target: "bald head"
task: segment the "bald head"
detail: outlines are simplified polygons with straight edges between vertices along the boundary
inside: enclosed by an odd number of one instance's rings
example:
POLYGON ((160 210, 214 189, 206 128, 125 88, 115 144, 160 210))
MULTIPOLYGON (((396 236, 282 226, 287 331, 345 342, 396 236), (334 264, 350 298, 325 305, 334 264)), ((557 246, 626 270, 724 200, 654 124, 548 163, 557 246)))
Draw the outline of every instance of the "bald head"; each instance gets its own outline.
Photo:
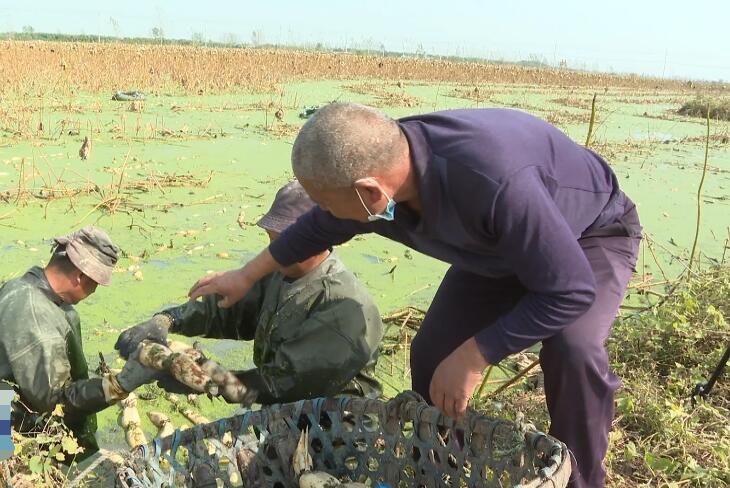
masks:
POLYGON ((332 103, 318 110, 304 125, 296 138, 292 152, 292 169, 297 178, 307 180, 319 188, 340 188, 349 187, 360 178, 383 174, 397 164, 407 149, 405 137, 396 122, 379 111, 363 105, 351 103, 332 103))

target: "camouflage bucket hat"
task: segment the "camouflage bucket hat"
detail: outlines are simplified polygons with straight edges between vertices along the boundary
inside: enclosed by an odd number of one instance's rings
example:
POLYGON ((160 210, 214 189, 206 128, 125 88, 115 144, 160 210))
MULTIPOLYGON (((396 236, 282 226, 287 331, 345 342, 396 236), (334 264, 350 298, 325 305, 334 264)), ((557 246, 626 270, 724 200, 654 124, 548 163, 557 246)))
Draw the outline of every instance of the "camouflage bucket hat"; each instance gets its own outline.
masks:
POLYGON ((55 243, 60 246, 65 246, 66 254, 74 265, 83 273, 100 285, 108 286, 111 282, 112 271, 118 259, 119 250, 111 241, 108 235, 101 229, 91 226, 86 226, 70 235, 54 238, 55 243))
POLYGON ((267 230, 281 233, 301 216, 316 205, 310 198, 302 186, 295 180, 280 188, 277 193, 270 209, 267 213, 262 216, 257 225, 267 230))

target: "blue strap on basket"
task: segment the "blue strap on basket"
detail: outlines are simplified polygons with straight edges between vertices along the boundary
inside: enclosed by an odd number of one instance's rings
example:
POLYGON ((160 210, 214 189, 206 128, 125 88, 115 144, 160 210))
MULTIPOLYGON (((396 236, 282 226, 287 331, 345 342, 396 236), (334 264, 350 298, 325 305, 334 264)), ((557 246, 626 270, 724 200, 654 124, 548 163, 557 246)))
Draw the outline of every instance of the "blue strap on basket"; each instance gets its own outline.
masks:
POLYGON ((218 431, 218 436, 221 441, 222 441, 226 431, 227 427, 227 423, 226 419, 221 419, 217 421, 218 431))
POLYGON ((318 420, 321 415, 321 412, 322 406, 325 400, 325 398, 317 398, 312 400, 314 416, 315 415, 318 420))
POLYGON ((345 410, 346 407, 350 401, 350 398, 348 397, 344 397, 344 396, 339 398, 339 408, 341 412, 345 410))
POLYGON ((180 469, 180 465, 176 462, 177 451, 180 446, 181 436, 181 432, 178 427, 173 434, 172 442, 169 456, 168 457, 174 469, 180 469))
POLYGON ((294 410, 294 415, 291 416, 284 419, 287 424, 292 431, 299 432, 298 423, 300 417, 304 406, 304 400, 300 400, 296 402, 294 410))

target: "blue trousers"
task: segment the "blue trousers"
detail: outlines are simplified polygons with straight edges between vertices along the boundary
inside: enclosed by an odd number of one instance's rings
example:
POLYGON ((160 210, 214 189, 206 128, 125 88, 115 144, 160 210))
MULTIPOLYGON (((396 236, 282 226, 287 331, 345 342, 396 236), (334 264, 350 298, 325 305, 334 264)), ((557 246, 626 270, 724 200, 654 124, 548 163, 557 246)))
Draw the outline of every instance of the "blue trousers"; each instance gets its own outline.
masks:
MULTIPOLYGON (((547 406, 551 420, 550 434, 564 442, 574 455, 570 488, 604 487, 606 474, 603 463, 614 413, 614 394, 621 382, 610 370, 605 344, 635 265, 639 246, 639 238, 613 236, 585 238, 579 241, 595 275, 598 293, 593 304, 585 314, 553 336, 542 340, 540 363, 543 371, 547 406)), ((516 278, 488 278, 452 266, 445 275, 411 348, 412 388, 430 402, 429 387, 433 373, 442 360, 463 342, 513 308, 527 291, 516 278)))

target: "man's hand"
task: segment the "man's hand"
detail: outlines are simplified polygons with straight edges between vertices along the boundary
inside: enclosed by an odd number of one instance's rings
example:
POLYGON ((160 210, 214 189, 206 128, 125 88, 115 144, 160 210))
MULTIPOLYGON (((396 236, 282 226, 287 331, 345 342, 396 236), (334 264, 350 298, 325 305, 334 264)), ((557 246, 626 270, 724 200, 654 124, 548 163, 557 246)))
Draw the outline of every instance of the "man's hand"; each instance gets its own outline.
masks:
POLYGON ((230 307, 243 298, 257 281, 282 267, 274 259, 267 248, 241 268, 225 272, 213 273, 202 278, 195 283, 188 293, 189 298, 193 300, 205 295, 216 294, 223 297, 218 303, 219 307, 226 308, 230 307))
POLYGON ((150 319, 140 323, 122 332, 119 336, 114 346, 119 352, 122 357, 126 359, 134 352, 142 341, 149 340, 165 345, 169 327, 172 325, 172 318, 168 315, 163 313, 155 315, 150 319))
POLYGON ((218 306, 224 308, 230 307, 243 298, 254 284, 248 278, 244 268, 239 269, 209 274, 197 281, 189 291, 188 295, 191 300, 194 300, 201 296, 215 294, 222 296, 222 299, 218 301, 218 306))
POLYGON ((433 403, 447 415, 454 417, 459 417, 465 414, 469 399, 480 380, 483 370, 488 364, 479 349, 473 337, 463 343, 441 362, 435 371, 430 384, 429 394, 433 403))
POLYGON ((236 403, 248 408, 256 401, 260 388, 257 382, 252 380, 246 371, 232 371, 231 373, 240 383, 230 381, 220 385, 219 394, 229 403, 236 403))

